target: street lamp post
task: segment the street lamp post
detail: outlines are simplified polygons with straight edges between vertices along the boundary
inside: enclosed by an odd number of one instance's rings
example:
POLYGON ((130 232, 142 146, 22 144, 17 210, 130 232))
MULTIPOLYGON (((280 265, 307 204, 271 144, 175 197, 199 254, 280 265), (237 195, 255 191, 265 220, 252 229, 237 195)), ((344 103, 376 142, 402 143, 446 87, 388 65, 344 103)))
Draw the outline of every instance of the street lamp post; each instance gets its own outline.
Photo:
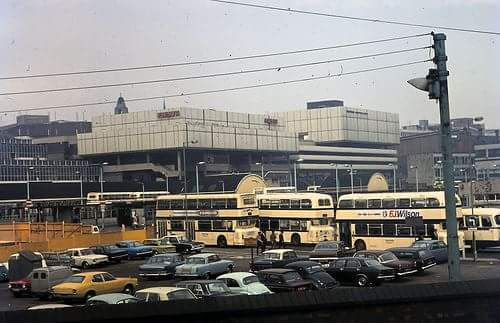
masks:
POLYGON ((330 166, 334 166, 335 168, 335 176, 336 194, 336 201, 338 204, 339 196, 339 190, 338 173, 338 165, 333 163, 330 163, 330 166))
POLYGON ((203 161, 198 162, 195 166, 196 174, 196 184, 197 194, 199 195, 199 166, 203 165, 206 163, 203 161))
POLYGON ((300 158, 294 161, 294 179, 295 191, 296 193, 298 188, 297 181, 297 163, 303 162, 305 160, 302 158, 300 158))
POLYGON ((83 207, 83 202, 84 204, 83 197, 83 177, 81 172, 80 171, 76 171, 75 174, 78 175, 79 175, 80 185, 80 208, 79 217, 79 221, 81 224, 82 215, 81 215, 83 207))
MULTIPOLYGON (((183 145, 183 163, 184 183, 184 201, 183 206, 185 217, 185 224, 184 222, 186 237, 188 240, 188 227, 187 222, 188 224, 187 203, 187 180, 186 159, 186 149, 189 143, 194 144, 198 143, 198 141, 196 140, 192 140, 187 142, 183 142, 182 147, 183 145)), ((187 128, 187 123, 186 126, 187 128)))
POLYGON ((261 166, 261 176, 264 181, 264 166, 262 162, 256 162, 258 163, 254 163, 256 164, 254 165, 261 166))
POLYGON ((410 169, 415 169, 416 186, 416 192, 419 192, 419 184, 418 171, 418 167, 414 165, 412 165, 411 164, 410 169))
MULTIPOLYGON (((103 167, 109 164, 108 162, 104 162, 100 164, 100 186, 101 198, 103 198, 103 175, 103 167)), ((102 224, 102 229, 104 229, 105 225, 105 205, 101 205, 100 208, 101 212, 102 224)), ((97 223, 97 218, 96 221, 97 223)), ((104 202, 104 199, 103 200, 104 202)))
POLYGON ((387 164, 393 168, 393 191, 395 194, 397 190, 396 185, 396 165, 392 163, 387 164))
MULTIPOLYGON (((27 199, 26 204, 27 206, 29 202, 27 201, 30 201, 30 185, 29 172, 30 170, 34 170, 34 167, 30 167, 26 169, 27 188, 27 199)), ((31 222, 30 216, 29 207, 26 206, 26 209, 28 222, 31 222)))
POLYGON ((350 172, 351 188, 351 193, 354 194, 354 180, 353 175, 354 177, 353 172, 353 165, 351 164, 345 164, 345 167, 349 167, 350 168, 350 172))

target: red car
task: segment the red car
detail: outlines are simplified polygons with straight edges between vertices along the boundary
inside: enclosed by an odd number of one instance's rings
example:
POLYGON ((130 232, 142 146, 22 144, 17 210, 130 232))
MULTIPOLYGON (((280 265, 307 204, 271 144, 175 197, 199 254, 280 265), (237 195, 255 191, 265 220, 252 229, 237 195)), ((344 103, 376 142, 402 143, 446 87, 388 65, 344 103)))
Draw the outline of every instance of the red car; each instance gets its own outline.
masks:
POLYGON ((30 295, 31 293, 31 279, 29 275, 28 277, 15 281, 9 282, 8 287, 10 291, 13 295, 15 297, 19 297, 23 295, 30 295))

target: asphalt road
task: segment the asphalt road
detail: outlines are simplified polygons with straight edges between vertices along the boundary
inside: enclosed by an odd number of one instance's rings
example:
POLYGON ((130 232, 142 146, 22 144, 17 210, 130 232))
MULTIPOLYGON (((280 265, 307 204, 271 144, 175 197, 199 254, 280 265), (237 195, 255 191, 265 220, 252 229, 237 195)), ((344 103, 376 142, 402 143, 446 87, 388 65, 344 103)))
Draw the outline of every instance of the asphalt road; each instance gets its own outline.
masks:
MULTIPOLYGON (((479 259, 491 259, 491 261, 486 261, 482 260, 477 262, 467 261, 462 261, 461 266, 465 280, 473 280, 493 278, 500 278, 500 253, 479 253, 479 259)), ((384 282, 385 285, 390 284, 404 285, 407 284, 418 284, 438 282, 443 282, 448 281, 447 264, 440 264, 431 268, 423 273, 401 279, 397 281, 384 282)), ((11 295, 8 289, 7 283, 0 283, 0 311, 25 309, 31 306, 49 303, 48 301, 41 301, 35 298, 27 297, 16 298, 11 295)), ((251 258, 249 249, 235 248, 220 249, 214 248, 206 248, 203 252, 215 252, 222 258, 232 260, 235 264, 235 271, 248 271, 251 258)), ((120 264, 112 264, 102 267, 89 270, 100 270, 109 272, 115 276, 120 277, 137 277, 138 269, 139 265, 143 264, 147 260, 133 260, 131 261, 125 261, 120 264)), ((143 280, 139 279, 139 289, 158 286, 173 286, 179 281, 178 279, 156 280, 143 280)), ((308 255, 308 249, 304 248, 299 251, 299 254, 308 255)), ((357 287, 344 286, 340 288, 355 288, 357 287)))

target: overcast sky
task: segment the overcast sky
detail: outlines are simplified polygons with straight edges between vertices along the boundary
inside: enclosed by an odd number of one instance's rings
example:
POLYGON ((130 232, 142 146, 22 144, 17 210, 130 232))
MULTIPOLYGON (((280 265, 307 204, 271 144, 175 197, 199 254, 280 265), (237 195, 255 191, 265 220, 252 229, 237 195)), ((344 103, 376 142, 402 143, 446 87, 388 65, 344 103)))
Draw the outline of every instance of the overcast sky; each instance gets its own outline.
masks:
MULTIPOLYGON (((280 12, 226 5, 203 0, 113 1, 96 0, 92 1, 4 1, 0 1, 0 76, 20 75, 159 64, 266 53, 328 46, 428 32, 432 29, 408 27, 280 12)), ((411 78, 425 76, 432 63, 425 63, 401 68, 325 79, 311 82, 188 97, 167 99, 166 106, 208 107, 243 112, 268 112, 304 109, 307 101, 326 99, 342 99, 345 105, 400 113, 400 125, 414 124, 420 119, 439 120, 438 104, 427 99, 427 94, 414 89, 405 82, 411 78)), ((403 54, 290 69, 215 78, 55 93, 0 96, 0 111, 23 108, 115 100, 122 93, 125 99, 168 95, 249 85, 348 72, 430 58, 428 49, 403 54)), ((484 116, 487 128, 500 128, 500 87, 497 79, 500 74, 500 36, 446 31, 449 75, 449 92, 452 117, 484 116)), ((267 1, 245 0, 254 3, 346 15, 446 26, 500 31, 500 0, 399 1, 387 0, 342 1, 324 0, 267 1)), ((430 45, 430 36, 387 43, 259 59, 182 67, 53 78, 0 81, 0 93, 62 87, 67 87, 190 76, 327 60, 430 45)), ((50 111, 51 118, 75 120, 113 111, 113 104, 73 109, 50 111)), ((147 110, 162 107, 162 99, 152 101, 128 102, 129 111, 147 110)), ((0 125, 12 122, 17 114, 0 114, 0 125)))

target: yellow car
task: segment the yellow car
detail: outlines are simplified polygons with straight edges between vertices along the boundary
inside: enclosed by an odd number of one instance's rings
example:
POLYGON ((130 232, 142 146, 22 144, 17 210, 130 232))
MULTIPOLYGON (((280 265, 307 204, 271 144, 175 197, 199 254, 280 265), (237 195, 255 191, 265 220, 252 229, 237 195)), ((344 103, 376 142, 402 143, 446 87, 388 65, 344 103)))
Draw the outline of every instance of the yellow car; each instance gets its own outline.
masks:
POLYGON ((112 275, 106 272, 85 272, 83 273, 75 274, 71 276, 62 283, 55 286, 51 289, 51 292, 54 297, 70 300, 86 300, 97 295, 112 293, 120 293, 133 294, 136 288, 138 283, 136 278, 116 278, 112 275))

